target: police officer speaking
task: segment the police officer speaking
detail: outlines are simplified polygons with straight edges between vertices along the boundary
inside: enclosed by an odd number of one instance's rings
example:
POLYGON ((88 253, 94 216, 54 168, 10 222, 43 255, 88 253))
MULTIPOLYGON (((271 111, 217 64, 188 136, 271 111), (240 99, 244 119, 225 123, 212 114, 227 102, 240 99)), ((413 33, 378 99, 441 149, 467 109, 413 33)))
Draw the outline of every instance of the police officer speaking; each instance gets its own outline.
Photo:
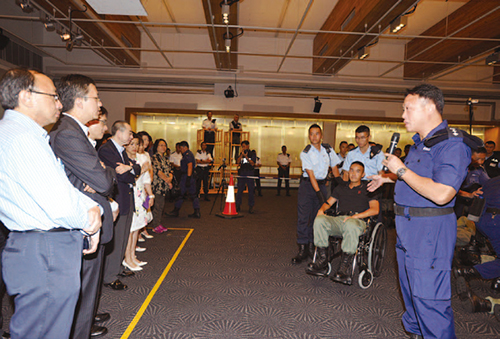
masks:
POLYGON ((189 145, 187 141, 183 141, 179 143, 181 152, 183 156, 181 162, 181 167, 180 194, 179 198, 175 201, 174 209, 169 215, 173 217, 179 217, 179 211, 184 201, 186 193, 193 202, 194 213, 187 216, 193 218, 200 218, 200 205, 198 196, 196 192, 195 182, 194 175, 194 170, 196 163, 195 158, 193 154, 189 149, 189 145))
POLYGON ((237 191, 236 198, 236 208, 239 213, 242 201, 242 197, 245 186, 248 187, 249 198, 249 213, 252 214, 255 203, 254 197, 255 193, 254 194, 255 187, 254 182, 254 178, 247 178, 247 176, 253 176, 254 172, 254 167, 256 160, 256 156, 255 152, 250 150, 249 142, 245 140, 241 144, 242 152, 238 155, 236 159, 236 163, 240 166, 238 174, 239 174, 237 191))
POLYGON ((451 286, 450 275, 457 230, 456 218, 453 209, 456 194, 467 173, 467 167, 470 161, 471 151, 467 144, 477 140, 462 131, 448 128, 447 121, 442 118, 444 99, 441 89, 429 84, 424 84, 407 91, 403 106, 403 117, 405 126, 408 132, 417 132, 413 137, 414 142, 404 163, 398 157, 386 153, 386 159, 382 162, 393 174, 371 176, 372 181, 369 185, 371 192, 383 183, 396 181, 394 197, 395 203, 397 238, 396 249, 401 290, 406 310, 402 318, 403 325, 412 338, 455 338, 454 320, 451 304, 451 286))
POLYGON ((312 257, 314 253, 313 230, 313 223, 319 209, 325 202, 327 198, 326 179, 330 166, 335 177, 339 177, 339 172, 337 166, 340 160, 330 145, 321 143, 322 139, 322 131, 320 125, 314 124, 309 127, 309 139, 311 144, 305 147, 300 156, 302 163, 303 175, 301 176, 298 194, 297 242, 299 246, 298 254, 292 259, 292 263, 296 264, 300 263, 310 255, 312 257))

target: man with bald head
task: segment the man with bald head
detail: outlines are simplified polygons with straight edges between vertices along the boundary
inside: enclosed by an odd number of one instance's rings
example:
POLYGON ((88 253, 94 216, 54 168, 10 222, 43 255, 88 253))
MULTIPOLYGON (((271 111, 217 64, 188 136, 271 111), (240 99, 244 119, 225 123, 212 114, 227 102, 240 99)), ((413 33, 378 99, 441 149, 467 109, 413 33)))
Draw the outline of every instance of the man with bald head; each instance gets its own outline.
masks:
POLYGON ((77 190, 69 181, 62 165, 50 148, 47 133, 43 127, 55 123, 59 117, 62 107, 52 80, 41 73, 20 69, 14 69, 7 72, 0 81, 0 97, 2 105, 7 111, 0 123, 0 193, 0 219, 11 232, 3 253, 3 276, 9 295, 14 296, 15 310, 10 323, 11 336, 16 339, 37 338, 68 338, 80 288, 80 271, 82 254, 94 253, 98 244, 98 237, 94 236, 101 228, 101 212, 98 204, 77 190), (89 250, 83 247, 84 233, 89 239, 89 250))

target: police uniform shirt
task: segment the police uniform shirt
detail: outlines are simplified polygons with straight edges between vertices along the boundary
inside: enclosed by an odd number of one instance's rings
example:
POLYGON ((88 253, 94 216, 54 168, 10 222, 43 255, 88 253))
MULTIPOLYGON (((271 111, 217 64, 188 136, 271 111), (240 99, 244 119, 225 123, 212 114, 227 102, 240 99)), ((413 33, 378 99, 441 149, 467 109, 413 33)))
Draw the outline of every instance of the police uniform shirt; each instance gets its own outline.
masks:
POLYGON ((347 153, 341 170, 348 172, 352 163, 358 161, 364 164, 365 168, 365 175, 362 180, 367 180, 366 177, 378 174, 382 170, 383 166, 382 162, 384 159, 384 154, 381 152, 376 155, 370 160, 371 145, 363 155, 362 151, 357 147, 347 153))
POLYGON ((290 165, 291 161, 290 154, 287 154, 279 153, 277 157, 277 161, 281 166, 285 166, 285 167, 290 165))
POLYGON ((368 181, 362 181, 360 185, 350 188, 349 183, 343 181, 332 191, 332 196, 337 200, 338 204, 338 210, 340 214, 352 214, 364 212, 370 208, 369 202, 373 200, 377 200, 378 194, 374 192, 369 192, 367 189, 368 181))
POLYGON ((330 152, 329 154, 326 149, 322 144, 319 151, 313 145, 308 145, 301 153, 300 157, 302 164, 303 176, 308 177, 306 170, 312 170, 316 179, 319 180, 324 180, 327 176, 329 167, 334 167, 341 161, 330 146, 330 152))
POLYGON ((461 187, 467 188, 475 184, 479 184, 480 186, 484 186, 486 182, 490 179, 486 172, 484 168, 480 167, 476 168, 471 168, 468 172, 466 178, 463 183, 461 187))
POLYGON ((188 164, 191 163, 193 164, 192 167, 193 165, 192 169, 194 170, 196 163, 193 153, 188 149, 182 156, 182 159, 180 163, 182 173, 187 174, 188 170, 188 164))
POLYGON ((169 158, 170 162, 172 162, 175 166, 179 166, 181 165, 181 161, 183 156, 182 153, 179 153, 175 152, 171 154, 169 158))
MULTIPOLYGON (((423 140, 421 140, 419 134, 412 136, 415 143, 411 148, 405 160, 405 166, 418 175, 424 177, 431 178, 434 182, 443 184, 454 188, 458 192, 459 189, 467 174, 467 167, 469 164, 471 156, 471 149, 459 138, 451 138, 443 141, 429 148, 425 146, 423 140)), ((394 196, 395 202, 399 205, 411 207, 429 207, 438 208, 453 207, 455 203, 455 197, 445 205, 437 205, 429 199, 425 198, 412 189, 404 180, 397 180, 395 187, 395 192, 394 196)), ((436 132, 448 126, 446 119, 428 134, 428 138, 436 132)))
POLYGON ((485 200, 485 207, 490 208, 500 208, 500 176, 489 180, 484 186, 483 189, 483 197, 485 200))
POLYGON ((241 123, 239 122, 237 122, 233 120, 233 121, 230 122, 229 127, 229 128, 231 131, 235 129, 241 129, 242 127, 241 123))
MULTIPOLYGON (((206 119, 204 119, 202 123, 202 127, 207 129, 211 129, 213 130, 217 129, 217 126, 216 119, 209 120, 208 118, 206 119)), ((213 133, 215 131, 204 131, 207 132, 211 132, 213 133)))
MULTIPOLYGON (((212 158, 209 152, 208 154, 206 151, 198 150, 195 157, 196 160, 201 160, 203 161, 208 160, 212 161, 212 158)), ((201 167, 207 167, 211 164, 207 163, 197 163, 196 166, 201 167)))
POLYGON ((249 159, 242 157, 240 161, 240 174, 245 175, 252 175, 254 170, 254 166, 252 166, 249 160, 252 160, 255 165, 256 159, 256 154, 254 151, 248 150, 248 151, 247 155, 249 159))

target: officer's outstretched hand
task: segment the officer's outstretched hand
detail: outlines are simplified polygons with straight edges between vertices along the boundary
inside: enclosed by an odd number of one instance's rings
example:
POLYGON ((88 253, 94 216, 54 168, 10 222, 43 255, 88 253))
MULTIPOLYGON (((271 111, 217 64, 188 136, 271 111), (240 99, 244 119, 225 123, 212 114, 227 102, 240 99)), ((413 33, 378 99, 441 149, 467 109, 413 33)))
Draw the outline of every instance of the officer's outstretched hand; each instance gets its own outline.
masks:
POLYGON ((384 177, 378 174, 376 175, 369 176, 366 178, 372 180, 368 183, 367 188, 368 192, 373 192, 376 190, 385 183, 393 183, 394 181, 387 177, 384 177))

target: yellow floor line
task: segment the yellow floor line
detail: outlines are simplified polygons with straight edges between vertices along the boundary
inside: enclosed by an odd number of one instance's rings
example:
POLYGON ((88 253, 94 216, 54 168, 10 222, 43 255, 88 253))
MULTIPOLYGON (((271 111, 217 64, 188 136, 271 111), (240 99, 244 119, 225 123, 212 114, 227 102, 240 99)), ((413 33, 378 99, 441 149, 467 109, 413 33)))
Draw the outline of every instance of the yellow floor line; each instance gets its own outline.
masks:
POLYGON ((195 229, 191 229, 185 228, 187 229, 175 228, 169 228, 169 230, 189 230, 189 231, 163 272, 139 310, 127 329, 122 336, 121 339, 125 339, 129 338, 129 337, 148 306, 158 289, 161 285, 166 276, 173 265, 179 254, 185 245, 190 236, 195 229))

